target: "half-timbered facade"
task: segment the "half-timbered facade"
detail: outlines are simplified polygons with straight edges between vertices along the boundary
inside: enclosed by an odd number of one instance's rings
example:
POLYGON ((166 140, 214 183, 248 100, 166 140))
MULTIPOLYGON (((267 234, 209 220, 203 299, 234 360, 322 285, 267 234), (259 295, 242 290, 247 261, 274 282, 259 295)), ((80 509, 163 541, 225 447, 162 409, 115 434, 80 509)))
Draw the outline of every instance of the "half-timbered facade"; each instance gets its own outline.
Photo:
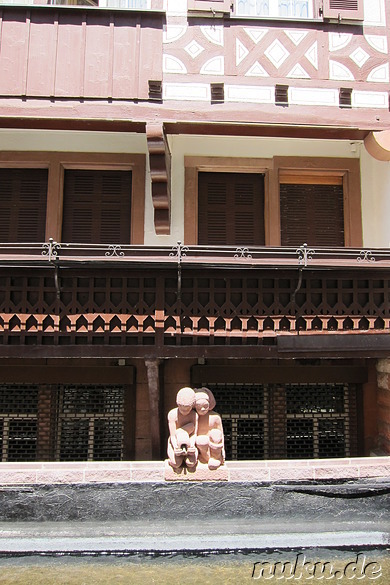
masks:
POLYGON ((301 459, 351 457, 390 453, 390 186, 389 42, 390 2, 386 0, 279 0, 267 2, 212 0, 158 0, 118 3, 108 0, 98 5, 0 4, 0 402, 0 439, 3 462, 163 459, 166 445, 166 415, 180 386, 208 386, 214 391, 224 424, 228 459, 301 459))

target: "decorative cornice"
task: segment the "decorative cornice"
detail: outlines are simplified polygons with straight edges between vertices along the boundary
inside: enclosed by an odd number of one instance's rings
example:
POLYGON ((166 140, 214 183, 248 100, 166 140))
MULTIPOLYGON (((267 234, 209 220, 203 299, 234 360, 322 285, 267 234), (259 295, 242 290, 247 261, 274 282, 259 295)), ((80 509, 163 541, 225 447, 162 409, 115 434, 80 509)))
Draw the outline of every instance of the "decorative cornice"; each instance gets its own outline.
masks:
POLYGON ((161 235, 170 235, 170 179, 171 155, 164 131, 163 123, 148 123, 146 126, 146 132, 149 156, 152 193, 152 198, 154 209, 154 221, 156 234, 161 235))

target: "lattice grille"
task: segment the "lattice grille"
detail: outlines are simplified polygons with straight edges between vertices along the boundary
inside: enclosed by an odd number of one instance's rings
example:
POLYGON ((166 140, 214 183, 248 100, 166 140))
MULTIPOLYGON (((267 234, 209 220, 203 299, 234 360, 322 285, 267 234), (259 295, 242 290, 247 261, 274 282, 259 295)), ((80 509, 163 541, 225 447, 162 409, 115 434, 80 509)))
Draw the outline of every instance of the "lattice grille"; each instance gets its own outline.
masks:
POLYGON ((354 405, 356 401, 356 389, 354 385, 334 384, 269 384, 265 385, 245 384, 221 384, 211 385, 204 383, 214 393, 217 403, 216 410, 222 416, 225 438, 226 459, 303 458, 326 458, 356 455, 356 410, 354 405))
POLYGON ((349 397, 348 386, 340 384, 304 384, 299 385, 286 385, 287 432, 287 458, 307 458, 318 457, 323 458, 348 456, 350 452, 349 397))
POLYGON ((325 384, 319 385, 291 385, 287 387, 287 414, 318 414, 344 413, 344 402, 345 388, 343 385, 325 384))
POLYGON ((287 420, 287 458, 313 458, 314 449, 313 426, 312 420, 304 419, 293 419, 291 420, 287 420))
POLYGON ((37 421, 33 419, 13 419, 9 421, 8 440, 8 456, 7 460, 11 462, 30 461, 34 461, 36 458, 37 436, 37 421))
POLYGON ((268 451, 268 393, 266 388, 260 385, 240 384, 230 384, 226 385, 208 385, 214 394, 217 402, 216 410, 222 417, 224 431, 226 459, 263 459, 267 457, 268 451))
POLYGON ((24 461, 34 461, 36 458, 37 440, 37 419, 38 397, 38 385, 4 384, 0 386, 0 433, 1 449, 2 455, 1 460, 13 462, 24 461))
POLYGON ((121 460, 123 452, 124 403, 125 386, 73 385, 65 385, 60 388, 60 406, 58 432, 58 443, 57 458, 62 461, 71 460, 121 460))

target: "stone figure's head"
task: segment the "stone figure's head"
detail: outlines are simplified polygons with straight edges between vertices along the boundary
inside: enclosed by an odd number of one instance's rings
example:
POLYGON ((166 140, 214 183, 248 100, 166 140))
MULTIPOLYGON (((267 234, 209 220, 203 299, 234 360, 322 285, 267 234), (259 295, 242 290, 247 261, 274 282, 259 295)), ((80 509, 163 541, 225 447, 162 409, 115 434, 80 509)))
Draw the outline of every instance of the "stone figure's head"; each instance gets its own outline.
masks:
POLYGON ((181 414, 185 415, 190 413, 193 408, 195 404, 195 392, 192 388, 188 387, 183 387, 185 388, 181 388, 177 394, 176 401, 179 410, 181 414))
POLYGON ((203 387, 196 390, 195 395, 195 406, 197 413, 201 416, 207 414, 209 411, 214 409, 216 402, 213 393, 207 388, 203 387))

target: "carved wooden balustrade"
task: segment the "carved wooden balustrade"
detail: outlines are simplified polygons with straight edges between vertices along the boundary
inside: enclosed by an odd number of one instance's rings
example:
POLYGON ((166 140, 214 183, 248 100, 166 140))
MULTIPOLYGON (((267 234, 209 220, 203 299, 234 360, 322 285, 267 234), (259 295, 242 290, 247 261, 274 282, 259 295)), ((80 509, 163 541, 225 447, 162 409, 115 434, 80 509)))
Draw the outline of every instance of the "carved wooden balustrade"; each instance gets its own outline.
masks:
POLYGON ((0 248, 0 335, 2 346, 117 346, 159 350, 169 347, 240 346, 258 346, 272 344, 272 338, 280 336, 350 334, 358 333, 377 334, 388 333, 390 329, 390 250, 321 249, 311 250, 305 245, 300 248, 217 248, 198 246, 189 248, 179 244, 173 248, 137 246, 91 246, 58 244, 51 242, 41 245, 16 244, 4 245, 0 248))

